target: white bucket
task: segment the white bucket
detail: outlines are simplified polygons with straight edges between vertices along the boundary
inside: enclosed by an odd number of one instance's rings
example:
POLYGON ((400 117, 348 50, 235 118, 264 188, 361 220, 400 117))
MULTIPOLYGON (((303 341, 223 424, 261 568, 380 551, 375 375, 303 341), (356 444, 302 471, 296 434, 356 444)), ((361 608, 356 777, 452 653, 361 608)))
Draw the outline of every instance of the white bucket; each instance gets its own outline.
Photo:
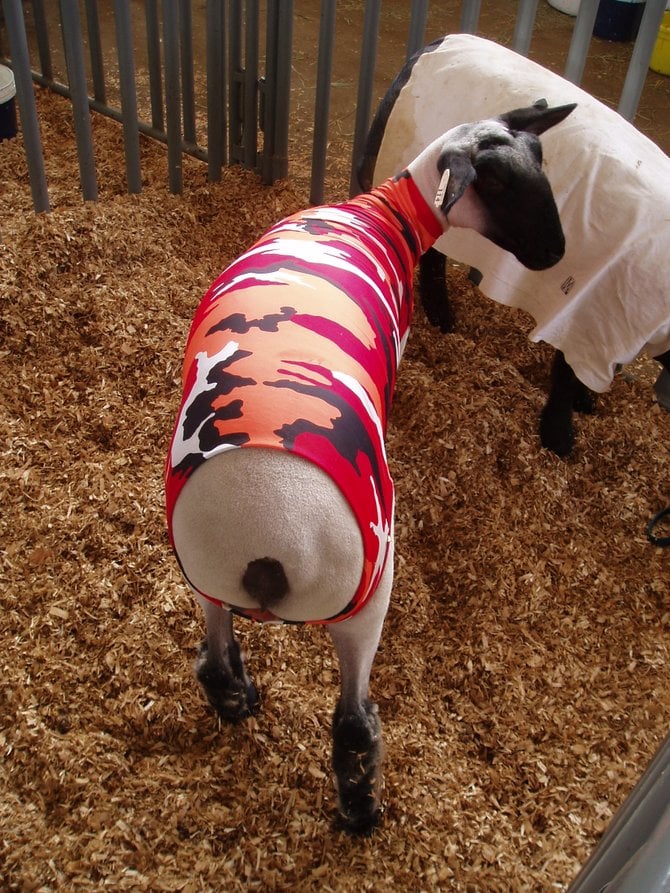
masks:
POLYGON ((549 5, 564 13, 575 17, 579 12, 580 0, 548 0, 549 5))
POLYGON ((15 102, 16 90, 14 76, 12 70, 4 65, 0 65, 0 141, 15 137, 17 133, 17 122, 15 102))

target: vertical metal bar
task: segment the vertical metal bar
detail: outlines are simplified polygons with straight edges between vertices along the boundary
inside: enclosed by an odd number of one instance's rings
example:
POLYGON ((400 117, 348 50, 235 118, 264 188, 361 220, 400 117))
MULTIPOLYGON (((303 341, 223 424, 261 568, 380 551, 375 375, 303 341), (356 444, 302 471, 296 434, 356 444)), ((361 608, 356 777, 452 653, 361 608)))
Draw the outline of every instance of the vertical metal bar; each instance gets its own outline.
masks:
POLYGON ((262 80, 261 101, 261 125, 263 129, 263 151, 261 163, 261 176, 263 184, 268 185, 273 182, 272 169, 272 153, 274 144, 276 89, 277 43, 280 38, 278 32, 278 15, 277 0, 268 0, 266 16, 266 51, 265 58, 266 74, 262 80))
POLYGON ((380 0, 366 0, 358 88, 350 183, 350 195, 355 195, 359 190, 356 172, 357 163, 363 149, 370 120, 378 38, 381 6, 380 0))
POLYGON ((259 5, 258 0, 247 0, 246 9, 245 54, 243 104, 243 165, 249 169, 255 169, 257 161, 258 98, 259 30, 259 5))
POLYGON ((599 4, 599 0, 581 0, 569 50, 564 73, 565 78, 578 85, 581 83, 599 4))
POLYGON ((619 102, 618 110, 621 115, 628 120, 632 120, 635 116, 648 71, 649 64, 665 10, 665 0, 647 0, 637 37, 619 102))
MULTIPOLYGON (((230 1, 228 72, 229 100, 229 155, 231 162, 242 163, 243 119, 242 82, 243 75, 242 56, 242 11, 241 0, 230 1)), ((272 13, 268 11, 268 21, 272 13)))
POLYGON ((481 0, 464 0, 461 14, 460 31, 464 33, 476 34, 477 30, 481 7, 481 0))
POLYGON ((45 13, 43 0, 33 0, 33 13, 40 64, 40 69, 43 76, 49 79, 53 79, 53 71, 49 40, 48 27, 45 13))
POLYGON ((293 17, 294 5, 293 0, 278 0, 278 32, 279 38, 276 59, 275 83, 274 136, 272 147, 272 183, 275 179, 286 177, 288 172, 289 117, 293 26, 293 17))
POLYGON ((50 206, 32 81, 30 61, 24 18, 20 0, 3 0, 3 8, 5 19, 20 114, 20 120, 28 166, 33 205, 36 213, 50 211, 50 206))
POLYGON ((413 0, 411 12, 411 16, 406 53, 407 60, 425 45, 425 32, 429 0, 413 0))
POLYGON ((163 21, 166 107, 169 186, 171 193, 180 193, 182 189, 182 151, 179 72, 179 25, 177 0, 163 0, 163 21))
POLYGON ((84 200, 97 201, 97 187, 88 96, 79 10, 77 0, 60 0, 61 18, 69 86, 71 95, 82 192, 84 200))
POLYGON ((180 13, 179 21, 182 99, 183 121, 183 133, 185 141, 196 144, 196 136, 194 77, 192 16, 191 18, 191 0, 181 0, 179 9, 180 13))
POLYGON ((85 0, 86 15, 89 49, 91 64, 91 74, 93 85, 93 91, 95 99, 106 105, 106 95, 104 75, 104 66, 101 45, 100 25, 98 13, 97 0, 85 0))
POLYGON ((274 154, 275 158, 274 169, 275 178, 288 176, 288 153, 289 113, 291 105, 291 64, 293 56, 293 0, 279 0, 279 28, 283 38, 279 45, 279 52, 277 56, 277 99, 274 154))
POLYGON ((520 0, 512 43, 512 49, 527 57, 530 48, 538 4, 539 0, 520 0))
POLYGON ((160 30, 158 16, 157 0, 145 0, 145 15, 147 42, 147 47, 152 125, 156 130, 164 131, 164 126, 162 80, 161 53, 160 48, 160 30))
POLYGON ((207 123, 208 181, 213 182, 220 180, 222 166, 225 161, 225 56, 224 25, 225 19, 224 0, 207 0, 206 13, 207 123))
POLYGON ((321 204, 324 199, 324 189, 330 101, 330 87, 332 76, 332 67, 336 0, 322 0, 321 4, 315 109, 311 172, 310 199, 311 204, 321 204))
POLYGON ((276 178, 285 176, 288 169, 288 122, 290 87, 292 41, 292 26, 293 4, 292 0, 268 0, 267 9, 266 48, 266 75, 264 89, 264 137, 261 170, 262 182, 267 185, 273 183, 276 178))
MULTIPOLYGON (((616 813, 593 852, 569 888, 569 893, 601 893, 618 874, 634 854, 641 850, 657 828, 662 830, 663 816, 667 820, 667 810, 670 799, 670 734, 665 739, 628 797, 616 813)), ((635 890, 653 890, 659 893, 662 888, 637 886, 635 890)), ((664 846, 667 865, 667 832, 664 846)))
POLYGON ((128 193, 139 193, 141 189, 141 178, 139 132, 135 83, 135 72, 130 0, 114 0, 114 5, 122 116, 123 120, 124 142, 127 183, 128 193))
POLYGON ((670 806, 668 806, 656 826, 650 833, 647 839, 638 852, 616 876, 606 889, 611 893, 660 893, 666 893, 670 888, 670 806))

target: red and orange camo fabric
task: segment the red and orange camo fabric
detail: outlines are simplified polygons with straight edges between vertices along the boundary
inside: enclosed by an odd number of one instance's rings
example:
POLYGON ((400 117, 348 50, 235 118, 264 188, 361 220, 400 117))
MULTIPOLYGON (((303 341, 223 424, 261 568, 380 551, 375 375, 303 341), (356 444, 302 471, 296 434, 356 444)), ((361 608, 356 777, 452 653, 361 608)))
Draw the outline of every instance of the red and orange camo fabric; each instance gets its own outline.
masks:
MULTIPOLYGON (((217 278, 200 304, 189 332, 183 369, 183 397, 168 455, 165 479, 168 528, 179 493, 190 475, 208 458, 229 449, 257 447, 290 450, 321 467, 339 485, 360 525, 365 557, 361 581, 353 600, 342 613, 319 622, 342 620, 359 611, 375 591, 383 570, 392 534, 394 493, 385 455, 384 440, 398 365, 411 322, 413 270, 420 256, 443 231, 409 174, 405 174, 343 204, 308 209, 280 221, 217 278)), ((267 612, 239 612, 263 621, 278 619, 267 612)))

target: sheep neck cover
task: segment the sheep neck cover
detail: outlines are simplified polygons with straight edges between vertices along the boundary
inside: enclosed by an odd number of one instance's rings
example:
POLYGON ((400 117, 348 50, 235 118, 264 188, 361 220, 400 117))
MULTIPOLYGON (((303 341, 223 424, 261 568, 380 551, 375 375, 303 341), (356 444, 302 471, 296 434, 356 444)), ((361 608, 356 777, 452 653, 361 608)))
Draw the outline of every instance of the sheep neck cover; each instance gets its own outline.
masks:
MULTIPOLYGON (((443 231, 410 175, 406 173, 342 204, 306 209, 279 222, 219 276, 205 295, 195 315, 187 342, 182 378, 183 396, 167 459, 165 477, 167 518, 172 542, 171 520, 176 502, 188 477, 207 459, 226 450, 257 447, 289 450, 320 467, 339 486, 357 519, 364 546, 364 565, 359 586, 350 604, 338 615, 315 622, 324 623, 349 618, 366 604, 380 581, 391 541, 394 501, 393 485, 387 465, 384 442, 398 366, 409 331, 413 303, 412 274, 420 256, 443 231)), ((238 611, 262 622, 278 619, 271 612, 238 611)))

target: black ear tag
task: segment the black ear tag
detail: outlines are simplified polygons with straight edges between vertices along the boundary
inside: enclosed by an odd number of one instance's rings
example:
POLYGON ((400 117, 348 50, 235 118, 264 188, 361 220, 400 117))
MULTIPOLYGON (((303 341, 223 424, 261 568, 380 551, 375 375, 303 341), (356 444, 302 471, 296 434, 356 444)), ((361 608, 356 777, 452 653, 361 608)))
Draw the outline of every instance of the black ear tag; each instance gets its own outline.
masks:
POLYGON ((450 177, 450 169, 446 168, 443 173, 440 182, 434 201, 434 206, 439 209, 441 209, 446 193, 450 177))

